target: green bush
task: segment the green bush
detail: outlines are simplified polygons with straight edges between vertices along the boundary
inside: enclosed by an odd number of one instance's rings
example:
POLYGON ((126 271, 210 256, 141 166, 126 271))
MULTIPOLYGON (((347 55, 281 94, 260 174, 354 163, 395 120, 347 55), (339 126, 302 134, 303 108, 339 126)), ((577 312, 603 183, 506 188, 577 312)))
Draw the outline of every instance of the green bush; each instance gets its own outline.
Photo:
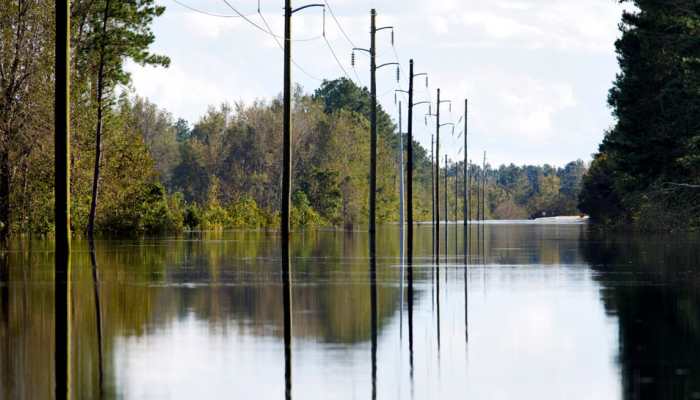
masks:
POLYGON ((127 234, 131 233, 144 234, 157 234, 182 231, 183 227, 182 213, 172 211, 164 187, 158 183, 145 183, 132 192, 119 204, 103 211, 103 216, 98 222, 97 230, 114 234, 127 234))
POLYGON ((293 206, 290 213, 290 222, 293 227, 302 227, 319 226, 324 225, 322 217, 312 208, 308 199, 305 193, 300 191, 296 191, 293 196, 293 206))

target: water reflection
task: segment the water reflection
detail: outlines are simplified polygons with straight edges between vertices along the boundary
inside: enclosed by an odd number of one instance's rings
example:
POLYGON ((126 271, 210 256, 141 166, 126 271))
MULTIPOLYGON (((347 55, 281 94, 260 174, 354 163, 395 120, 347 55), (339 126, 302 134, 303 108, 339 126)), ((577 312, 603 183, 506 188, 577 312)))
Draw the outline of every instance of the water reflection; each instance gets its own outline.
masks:
POLYGON ((72 274, 70 254, 68 250, 57 248, 55 254, 54 297, 54 312, 55 340, 54 344, 55 398, 60 399, 71 398, 72 385, 71 374, 72 368, 70 355, 71 351, 72 335, 71 329, 73 310, 72 274))
POLYGON ((376 275, 377 273, 376 258, 371 256, 370 261, 370 296, 371 318, 371 368, 372 390, 372 399, 376 399, 377 395, 377 331, 378 327, 377 318, 377 286, 376 275))
POLYGON ((89 248, 92 271, 93 288, 94 292, 95 312, 97 344, 98 362, 98 388, 100 397, 101 399, 103 395, 104 381, 103 360, 102 331, 102 318, 100 302, 99 287, 99 278, 96 257, 94 240, 89 240, 89 248))
POLYGON ((282 291, 284 315, 284 349, 285 371, 285 399, 291 400, 292 396, 292 331, 292 311, 291 268, 289 248, 289 240, 285 238, 282 241, 281 267, 282 273, 282 291))
POLYGON ((303 398, 399 398, 564 398, 691 399, 698 394, 699 373, 695 365, 700 347, 698 238, 597 237, 581 226, 489 225, 477 228, 485 241, 470 244, 474 258, 464 257, 465 267, 446 264, 439 271, 432 262, 431 226, 416 227, 413 257, 402 267, 398 229, 378 231, 377 258, 368 259, 368 234, 323 231, 300 234, 285 251, 275 234, 242 232, 201 234, 159 240, 75 242, 70 279, 54 279, 51 242, 16 243, 0 260, 0 398, 25 399, 52 398, 54 382, 70 382, 71 398, 292 398, 303 398), (66 320, 63 339, 54 310, 58 304, 77 317, 66 320), (402 338, 402 294, 405 301, 408 346, 402 338), (52 357, 64 350, 66 363, 54 364, 52 357), (54 301, 65 281, 65 303, 54 301), (449 280, 431 278, 440 272, 453 274, 449 280), (435 290, 435 311, 430 295, 435 290))
POLYGON ((700 297, 698 291, 700 283, 700 250, 696 236, 666 237, 646 237, 642 240, 633 240, 613 235, 591 234, 588 241, 582 242, 582 252, 585 258, 598 273, 596 278, 602 285, 601 291, 607 313, 616 316, 619 322, 620 348, 619 361, 621 365, 624 396, 628 399, 700 399, 700 369, 697 364, 700 359, 700 297))

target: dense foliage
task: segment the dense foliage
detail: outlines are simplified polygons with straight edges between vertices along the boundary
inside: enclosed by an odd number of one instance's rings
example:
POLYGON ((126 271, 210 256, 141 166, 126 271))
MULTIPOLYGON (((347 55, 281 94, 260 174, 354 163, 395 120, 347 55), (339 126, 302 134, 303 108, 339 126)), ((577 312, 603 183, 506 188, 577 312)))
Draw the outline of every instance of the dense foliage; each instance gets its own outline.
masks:
POLYGON ((624 13, 621 25, 622 37, 615 43, 621 70, 609 95, 609 103, 617 120, 616 124, 607 134, 584 181, 584 189, 580 198, 580 208, 599 221, 611 224, 624 224, 631 223, 644 228, 700 228, 700 123, 700 5, 694 0, 633 0, 635 10, 624 13))
MULTIPOLYGON (((168 67, 168 57, 150 53, 149 48, 155 39, 150 24, 165 11, 153 1, 76 0, 72 2, 71 163, 72 231, 86 233, 93 215, 95 231, 110 234, 156 234, 193 229, 212 230, 277 227, 279 221, 281 134, 281 98, 213 106, 192 125, 140 97, 129 86, 130 78, 124 67, 126 61, 168 67)), ((53 4, 45 0, 5 1, 0 6, 0 221, 0 233, 50 233, 53 229, 53 4)), ((366 225, 368 216, 369 132, 370 92, 346 79, 324 81, 312 94, 295 87, 293 113, 293 200, 292 221, 295 227, 326 225, 350 228, 366 225)), ((486 218, 522 218, 577 212, 572 195, 577 191, 584 165, 578 162, 559 170, 549 166, 487 168, 484 175, 473 165, 471 184, 476 194, 477 177, 486 176, 486 218)), ((397 221, 399 208, 398 177, 399 134, 390 116, 380 105, 378 116, 378 171, 377 216, 380 223, 397 221)), ((432 178, 429 153, 414 142, 414 215, 417 220, 431 220, 432 178)), ((449 218, 462 219, 462 194, 455 197, 454 184, 462 185, 460 165, 447 170, 449 218)), ((472 200, 472 217, 476 215, 477 202, 472 200)))

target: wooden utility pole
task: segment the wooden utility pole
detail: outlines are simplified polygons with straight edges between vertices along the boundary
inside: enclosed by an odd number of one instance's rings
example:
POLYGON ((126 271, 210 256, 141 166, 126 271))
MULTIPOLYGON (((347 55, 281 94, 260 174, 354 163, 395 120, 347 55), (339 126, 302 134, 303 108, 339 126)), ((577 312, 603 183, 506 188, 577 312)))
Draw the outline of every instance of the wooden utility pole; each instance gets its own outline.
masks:
POLYGON ((377 158, 377 109, 376 76, 377 70, 383 67, 391 65, 400 65, 396 62, 393 62, 377 65, 376 60, 376 33, 382 30, 393 30, 393 26, 388 26, 377 28, 376 23, 376 10, 372 8, 371 12, 370 45, 370 49, 358 48, 353 48, 353 52, 357 50, 369 53, 370 59, 370 96, 370 123, 371 127, 370 132, 370 169, 369 222, 370 244, 370 256, 373 257, 376 251, 376 194, 377 182, 376 178, 377 158))
POLYGON ((459 206, 458 202, 459 196, 459 170, 456 163, 455 163, 454 192, 455 200, 454 207, 454 216, 455 222, 454 226, 455 248, 455 263, 457 262, 458 252, 459 247, 458 244, 458 220, 459 206))
POLYGON ((413 58, 409 62, 409 78, 408 101, 408 116, 407 139, 406 181, 407 223, 407 253, 409 266, 412 267, 413 245, 413 187, 413 113, 414 63, 413 58))
POLYGON ((435 151, 435 253, 434 255, 436 264, 439 264, 440 241, 439 236, 440 215, 439 208, 439 187, 440 169, 439 165, 440 161, 439 152, 440 128, 440 107, 441 101, 440 94, 440 90, 438 87, 437 91, 436 114, 436 128, 435 151))
POLYGON ((304 9, 314 7, 325 7, 325 4, 311 4, 299 7, 295 9, 292 8, 291 0, 285 0, 285 8, 284 12, 285 16, 284 39, 284 77, 283 100, 283 159, 281 212, 281 234, 283 239, 288 239, 291 231, 290 222, 291 198, 292 164, 292 151, 291 147, 292 119, 291 115, 292 111, 291 99, 292 89, 292 78, 291 74, 292 52, 291 26, 293 14, 304 9))
POLYGON ((445 222, 444 226, 445 234, 445 259, 446 263, 449 255, 448 225, 449 221, 448 194, 448 157, 446 153, 445 158, 444 186, 444 190, 445 222))
POLYGON ((70 254, 71 246, 70 233, 70 67, 70 2, 66 0, 57 0, 55 4, 56 27, 55 52, 55 199, 55 295, 54 303, 55 311, 55 399, 70 399, 70 325, 71 315, 69 303, 71 286, 70 281, 70 254))
POLYGON ((420 104, 428 104, 431 102, 425 101, 414 103, 414 78, 420 76, 426 76, 426 87, 427 85, 427 73, 414 74, 414 62, 412 58, 409 63, 409 82, 408 99, 409 103, 408 108, 407 154, 406 171, 406 185, 407 193, 406 191, 408 235, 407 234, 408 248, 407 250, 409 265, 412 261, 413 249, 413 239, 414 235, 413 228, 413 168, 413 107, 420 104))
POLYGON ((463 207, 464 229, 464 243, 463 247, 465 263, 466 266, 469 249, 469 223, 470 225, 469 216, 469 198, 468 175, 469 170, 468 159, 468 100, 465 98, 464 123, 464 153, 463 176, 463 193, 464 203, 463 207))
POLYGON ((436 216, 435 183, 435 170, 434 165, 435 161, 434 150, 434 135, 431 135, 431 181, 432 219, 432 240, 433 258, 436 253, 436 230, 435 228, 436 224, 435 222, 436 216))
POLYGON ((282 207, 281 228, 282 240, 288 239, 290 232, 291 186, 291 132, 292 128, 291 111, 291 53, 292 49, 291 32, 291 18, 293 13, 291 0, 285 0, 284 55, 284 59, 283 120, 283 165, 282 188, 282 207))
POLYGON ((370 103, 371 111, 370 124, 371 122, 370 159, 370 208, 369 212, 370 254, 372 258, 376 253, 376 181, 377 151, 377 120, 376 65, 376 9, 371 9, 371 43, 370 47, 371 71, 371 98, 370 103))
POLYGON ((399 210, 400 241, 401 263, 403 267, 404 243, 404 231, 405 227, 404 214, 404 164, 404 148, 402 126, 402 103, 399 101, 399 119, 398 123, 400 144, 399 159, 399 166, 398 170, 399 176, 400 195, 399 210))
POLYGON ((482 207, 482 221, 485 220, 486 202, 486 185, 487 181, 486 164, 486 151, 484 151, 483 159, 482 172, 483 177, 482 180, 482 189, 481 187, 482 193, 481 192, 482 199, 481 203, 482 207))

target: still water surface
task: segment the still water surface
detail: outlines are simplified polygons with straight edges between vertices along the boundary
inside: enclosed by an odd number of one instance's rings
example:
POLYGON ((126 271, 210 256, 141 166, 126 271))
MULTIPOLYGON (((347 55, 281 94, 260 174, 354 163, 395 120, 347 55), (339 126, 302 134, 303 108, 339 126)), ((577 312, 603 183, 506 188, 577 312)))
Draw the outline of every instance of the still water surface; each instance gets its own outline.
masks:
MULTIPOLYGON (((595 234, 586 225, 486 224, 483 244, 474 244, 465 270, 461 235, 450 225, 449 253, 436 270, 431 258, 431 227, 418 226, 411 300, 406 267, 400 266, 398 228, 386 227, 379 234, 375 276, 371 272, 366 233, 329 231, 297 233, 291 245, 289 286, 285 286, 280 245, 275 235, 258 232, 203 233, 162 239, 97 242, 93 261, 86 243, 74 243, 70 301, 71 312, 70 385, 73 398, 143 399, 190 398, 284 399, 286 394, 297 399, 419 399, 440 398, 511 399, 700 399, 700 239, 696 236, 673 237, 595 234), (285 288, 290 295, 290 346, 285 346, 285 288)), ((38 399, 54 397, 54 299, 52 242, 22 241, 0 260, 0 399, 38 399)))

